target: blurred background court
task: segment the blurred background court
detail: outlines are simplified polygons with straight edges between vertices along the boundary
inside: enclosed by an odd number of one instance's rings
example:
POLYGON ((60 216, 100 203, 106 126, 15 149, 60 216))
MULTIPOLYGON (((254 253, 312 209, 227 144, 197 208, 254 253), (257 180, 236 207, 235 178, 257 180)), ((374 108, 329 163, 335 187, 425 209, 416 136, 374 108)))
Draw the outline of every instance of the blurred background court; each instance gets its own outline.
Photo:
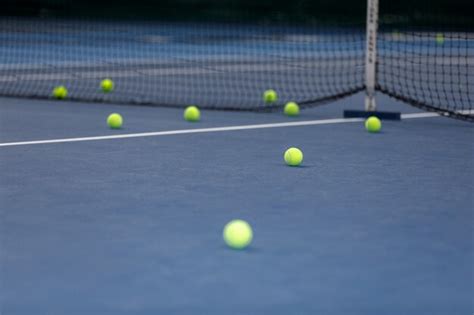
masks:
POLYGON ((474 131, 474 25, 472 0, 379 1, 377 13, 364 1, 237 1, 223 0, 129 1, 5 0, 0 15, 0 315, 59 314, 472 314, 473 287, 474 131), (254 227, 255 241, 244 251, 228 250, 222 240, 222 227, 235 217, 246 220, 254 227), (374 114, 395 113, 401 120, 382 120, 382 131, 372 135, 364 129, 364 118, 343 118, 344 111, 360 110, 364 116, 367 99, 375 100, 374 114), (302 166, 294 168, 284 165, 283 152, 294 145, 305 153, 302 166), (183 120, 183 109, 191 104, 201 108, 201 121, 193 123, 183 120), (110 130, 104 120, 114 111, 124 117, 123 129, 110 130), (283 107, 292 100, 302 108, 298 117, 284 116, 283 107), (267 104, 261 97, 266 89, 276 89, 279 100, 267 104), (64 85, 69 93, 63 101, 52 98, 52 90, 64 85), (100 81, 110 77, 115 87, 109 94, 100 90, 100 81), (376 25, 375 47, 369 47, 367 25, 376 25), (372 81, 367 55, 376 47, 372 81))

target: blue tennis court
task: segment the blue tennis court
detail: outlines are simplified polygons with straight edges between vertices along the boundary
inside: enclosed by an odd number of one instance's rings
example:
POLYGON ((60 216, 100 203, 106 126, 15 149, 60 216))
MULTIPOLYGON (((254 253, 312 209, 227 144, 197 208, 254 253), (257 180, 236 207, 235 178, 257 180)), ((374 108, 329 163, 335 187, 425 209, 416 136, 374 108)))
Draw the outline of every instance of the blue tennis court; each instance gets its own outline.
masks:
POLYGON ((7 314, 223 314, 288 314, 297 309, 299 314, 332 313, 385 314, 468 314, 472 306, 472 262, 473 176, 473 130, 471 124, 413 111, 410 107, 384 99, 385 106, 402 108, 407 117, 400 122, 384 122, 383 133, 369 134, 364 130, 363 121, 336 118, 342 109, 363 100, 359 95, 334 104, 305 111, 299 118, 289 119, 278 113, 237 113, 204 111, 202 121, 191 125, 181 119, 182 111, 178 109, 27 100, 3 98, 0 103, 2 230, 2 313, 7 314), (222 240, 222 227, 233 218, 244 218, 254 227, 254 243, 245 251, 230 250, 222 240), (285 165, 282 156, 288 146, 297 146, 305 152, 302 167, 292 168, 285 165), (122 112, 125 122, 122 131, 109 131, 103 122, 110 111, 122 112), (95 140, 87 137, 173 131, 190 131, 182 133, 95 140), (58 143, 24 143, 24 141, 71 139, 58 143), (288 126, 283 124, 304 122, 315 124, 288 126), (200 134, 192 132, 207 128, 217 128, 200 134), (230 126, 245 127, 249 129, 225 130, 230 126))

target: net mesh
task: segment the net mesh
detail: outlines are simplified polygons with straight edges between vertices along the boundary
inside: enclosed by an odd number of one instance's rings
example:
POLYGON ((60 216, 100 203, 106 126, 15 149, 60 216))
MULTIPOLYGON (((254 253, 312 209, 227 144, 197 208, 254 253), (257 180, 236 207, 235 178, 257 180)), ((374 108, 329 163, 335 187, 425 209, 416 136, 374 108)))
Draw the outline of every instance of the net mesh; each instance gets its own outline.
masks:
MULTIPOLYGON (((209 14, 201 21, 181 19, 170 21, 160 18, 133 20, 115 17, 68 16, 67 12, 82 11, 67 1, 53 1, 63 14, 53 14, 40 8, 28 18, 11 14, 0 19, 0 95, 49 98, 55 86, 64 85, 69 89, 68 98, 74 100, 145 104, 183 107, 191 104, 206 108, 241 110, 266 110, 279 107, 289 101, 296 101, 303 106, 312 106, 364 90, 365 52, 365 7, 360 10, 349 7, 355 14, 324 18, 304 13, 311 9, 311 1, 296 1, 297 22, 283 12, 272 12, 261 19, 245 18, 253 14, 240 10, 236 16, 227 13, 209 14), (266 105, 261 96, 266 89, 276 89, 279 95, 278 102, 266 105), (100 80, 111 77, 115 83, 114 93, 103 93, 100 89, 100 80)), ((378 37, 377 90, 416 106, 462 119, 473 120, 474 35, 470 21, 440 19, 415 10, 411 17, 386 5, 387 0, 381 0, 380 31, 378 37)), ((198 10, 201 1, 192 1, 194 10, 198 10)))
MULTIPOLYGON (((444 8, 440 6, 436 7, 437 11, 424 14, 423 9, 429 6, 429 2, 421 1, 420 9, 414 8, 415 12, 412 16, 402 16, 388 13, 397 12, 397 8, 390 3, 382 0, 379 31, 377 73, 376 89, 382 92, 422 109, 436 112, 456 118, 474 121, 474 33, 473 20, 464 18, 461 12, 456 13, 455 18, 450 10, 451 6, 444 8)), ((455 6, 456 0, 451 5, 455 6)))
POLYGON ((246 24, 194 23, 115 22, 51 20, 5 20, 2 25, 2 41, 7 43, 0 57, 0 94, 36 97, 49 97, 54 86, 63 85, 68 87, 70 99, 178 106, 194 104, 204 108, 239 109, 256 109, 278 106, 287 101, 296 101, 302 104, 313 104, 354 93, 363 89, 363 60, 364 33, 363 29, 328 27, 271 26, 246 24), (279 91, 280 101, 271 105, 263 103, 262 92, 270 88, 279 91), (106 94, 100 92, 99 83, 104 78, 113 78, 116 88, 114 93, 106 94))

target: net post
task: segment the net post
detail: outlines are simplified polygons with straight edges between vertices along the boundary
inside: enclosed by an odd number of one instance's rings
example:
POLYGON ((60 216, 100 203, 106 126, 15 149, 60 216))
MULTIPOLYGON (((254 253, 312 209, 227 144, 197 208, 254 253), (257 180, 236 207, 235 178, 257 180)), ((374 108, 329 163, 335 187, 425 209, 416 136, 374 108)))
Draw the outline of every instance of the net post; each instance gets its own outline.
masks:
POLYGON ((366 95, 365 100, 365 111, 376 111, 375 94, 376 66, 377 60, 377 41, 378 19, 378 14, 379 0, 367 0, 367 14, 366 37, 366 49, 365 72, 366 95))
POLYGON ((375 97, 376 76, 377 68, 377 37, 379 13, 379 0, 367 0, 366 42, 365 61, 365 89, 366 93, 365 100, 365 110, 344 110, 344 118, 352 118, 356 117, 361 118, 366 118, 372 116, 376 116, 381 119, 394 120, 400 120, 402 115, 398 112, 383 112, 377 111, 375 97))

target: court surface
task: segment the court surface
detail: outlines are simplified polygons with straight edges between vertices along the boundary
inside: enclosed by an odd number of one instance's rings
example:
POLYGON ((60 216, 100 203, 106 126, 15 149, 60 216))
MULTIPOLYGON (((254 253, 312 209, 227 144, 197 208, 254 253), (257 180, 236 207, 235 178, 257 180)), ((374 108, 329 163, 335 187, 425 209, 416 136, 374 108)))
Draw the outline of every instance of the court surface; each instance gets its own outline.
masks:
POLYGON ((471 314, 473 310, 473 252, 474 130, 472 124, 418 113, 413 108, 384 97, 379 98, 380 109, 401 111, 408 115, 400 122, 385 122, 381 134, 367 134, 360 119, 342 121, 342 108, 361 108, 364 96, 359 94, 335 103, 303 111, 301 117, 290 119, 278 113, 203 111, 200 123, 185 123, 180 109, 6 98, 0 98, 0 242, 1 315, 44 314, 94 315, 121 314, 424 314, 471 314), (227 248, 222 239, 222 227, 233 218, 246 219, 254 228, 254 242, 246 251, 235 251, 227 248), (301 147, 305 155, 303 166, 287 167, 282 158, 284 150, 291 146, 301 147), (118 131, 108 130, 104 119, 112 111, 124 115, 125 127, 118 131), (114 139, 88 137, 145 133, 155 133, 114 139), (57 143, 22 143, 50 139, 76 139, 57 143))

